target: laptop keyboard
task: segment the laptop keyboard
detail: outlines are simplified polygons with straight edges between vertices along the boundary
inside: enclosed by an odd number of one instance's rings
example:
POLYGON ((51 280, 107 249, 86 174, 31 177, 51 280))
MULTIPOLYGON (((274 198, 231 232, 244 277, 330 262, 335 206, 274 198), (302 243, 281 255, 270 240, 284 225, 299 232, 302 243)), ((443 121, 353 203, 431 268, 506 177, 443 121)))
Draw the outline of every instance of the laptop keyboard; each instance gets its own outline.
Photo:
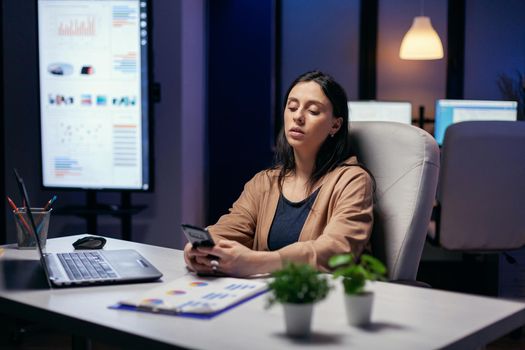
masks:
POLYGON ((99 252, 75 252, 73 253, 61 253, 57 254, 68 276, 72 280, 89 280, 112 279, 117 277, 116 273, 102 257, 99 252))

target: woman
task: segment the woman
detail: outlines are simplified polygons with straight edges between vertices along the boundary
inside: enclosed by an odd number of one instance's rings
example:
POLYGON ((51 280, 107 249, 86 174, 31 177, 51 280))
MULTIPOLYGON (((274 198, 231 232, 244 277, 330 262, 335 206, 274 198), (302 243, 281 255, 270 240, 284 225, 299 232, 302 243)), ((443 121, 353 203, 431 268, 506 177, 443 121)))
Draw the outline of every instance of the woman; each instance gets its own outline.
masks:
POLYGON ((323 271, 329 271, 327 263, 331 256, 338 253, 349 252, 359 255, 366 246, 370 236, 373 220, 373 179, 358 163, 356 157, 350 155, 348 141, 348 112, 346 92, 332 77, 318 71, 312 71, 302 75, 293 82, 286 95, 284 110, 284 126, 278 138, 274 167, 259 173, 246 184, 243 192, 228 214, 222 216, 216 224, 207 228, 217 244, 212 248, 193 248, 188 243, 184 250, 185 261, 191 270, 201 273, 217 273, 240 277, 269 272, 279 269, 288 261, 307 263, 323 271))

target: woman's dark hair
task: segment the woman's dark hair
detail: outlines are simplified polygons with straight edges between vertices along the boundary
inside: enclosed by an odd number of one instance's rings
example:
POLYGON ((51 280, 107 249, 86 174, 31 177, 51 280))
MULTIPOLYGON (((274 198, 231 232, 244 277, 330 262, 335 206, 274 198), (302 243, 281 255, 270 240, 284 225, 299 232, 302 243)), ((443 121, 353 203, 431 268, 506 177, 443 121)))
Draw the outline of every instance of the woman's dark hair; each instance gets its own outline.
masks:
MULTIPOLYGON (((285 94, 283 113, 286 108, 288 97, 292 88, 299 83, 312 81, 318 84, 331 103, 333 111, 334 118, 342 118, 342 125, 333 137, 328 137, 318 151, 313 171, 309 181, 309 190, 311 191, 315 183, 326 174, 342 164, 350 155, 350 147, 348 141, 348 112, 347 97, 344 89, 330 76, 319 71, 310 71, 299 76, 290 86, 285 94)), ((291 172, 295 172, 295 162, 293 149, 288 142, 283 128, 278 135, 275 154, 274 164, 274 168, 280 168, 278 183, 281 192, 285 176, 291 172)))

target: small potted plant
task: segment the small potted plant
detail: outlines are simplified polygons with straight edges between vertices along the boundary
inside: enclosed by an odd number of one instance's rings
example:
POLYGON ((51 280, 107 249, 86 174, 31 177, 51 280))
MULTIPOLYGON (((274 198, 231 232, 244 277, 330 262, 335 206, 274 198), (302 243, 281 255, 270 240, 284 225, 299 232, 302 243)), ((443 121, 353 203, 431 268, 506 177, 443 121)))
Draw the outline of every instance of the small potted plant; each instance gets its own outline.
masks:
POLYGON ((358 261, 352 253, 342 254, 331 257, 329 261, 329 266, 334 269, 333 278, 341 278, 344 289, 345 302, 347 318, 350 325, 357 326, 367 325, 370 322, 374 295, 371 291, 366 291, 365 286, 367 281, 383 280, 386 273, 386 267, 377 259, 369 255, 363 254, 358 261))
POLYGON ((289 336, 296 337, 305 337, 310 334, 311 322, 314 303, 325 298, 330 288, 326 277, 322 275, 310 265, 302 264, 287 263, 283 268, 272 273, 273 280, 269 283, 269 287, 271 294, 268 303, 268 307, 278 302, 283 304, 286 328, 286 332, 289 336))

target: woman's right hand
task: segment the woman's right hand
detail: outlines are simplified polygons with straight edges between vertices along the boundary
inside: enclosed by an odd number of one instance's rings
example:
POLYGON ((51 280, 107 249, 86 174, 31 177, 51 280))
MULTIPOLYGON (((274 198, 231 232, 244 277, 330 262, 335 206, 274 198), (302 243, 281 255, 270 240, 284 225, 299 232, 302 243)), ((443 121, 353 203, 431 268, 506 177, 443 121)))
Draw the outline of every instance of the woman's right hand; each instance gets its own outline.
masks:
POLYGON ((187 267, 192 271, 198 273, 205 273, 209 274, 213 273, 213 271, 210 258, 208 257, 208 253, 201 252, 197 249, 193 248, 191 243, 187 243, 184 248, 184 257, 187 267))

